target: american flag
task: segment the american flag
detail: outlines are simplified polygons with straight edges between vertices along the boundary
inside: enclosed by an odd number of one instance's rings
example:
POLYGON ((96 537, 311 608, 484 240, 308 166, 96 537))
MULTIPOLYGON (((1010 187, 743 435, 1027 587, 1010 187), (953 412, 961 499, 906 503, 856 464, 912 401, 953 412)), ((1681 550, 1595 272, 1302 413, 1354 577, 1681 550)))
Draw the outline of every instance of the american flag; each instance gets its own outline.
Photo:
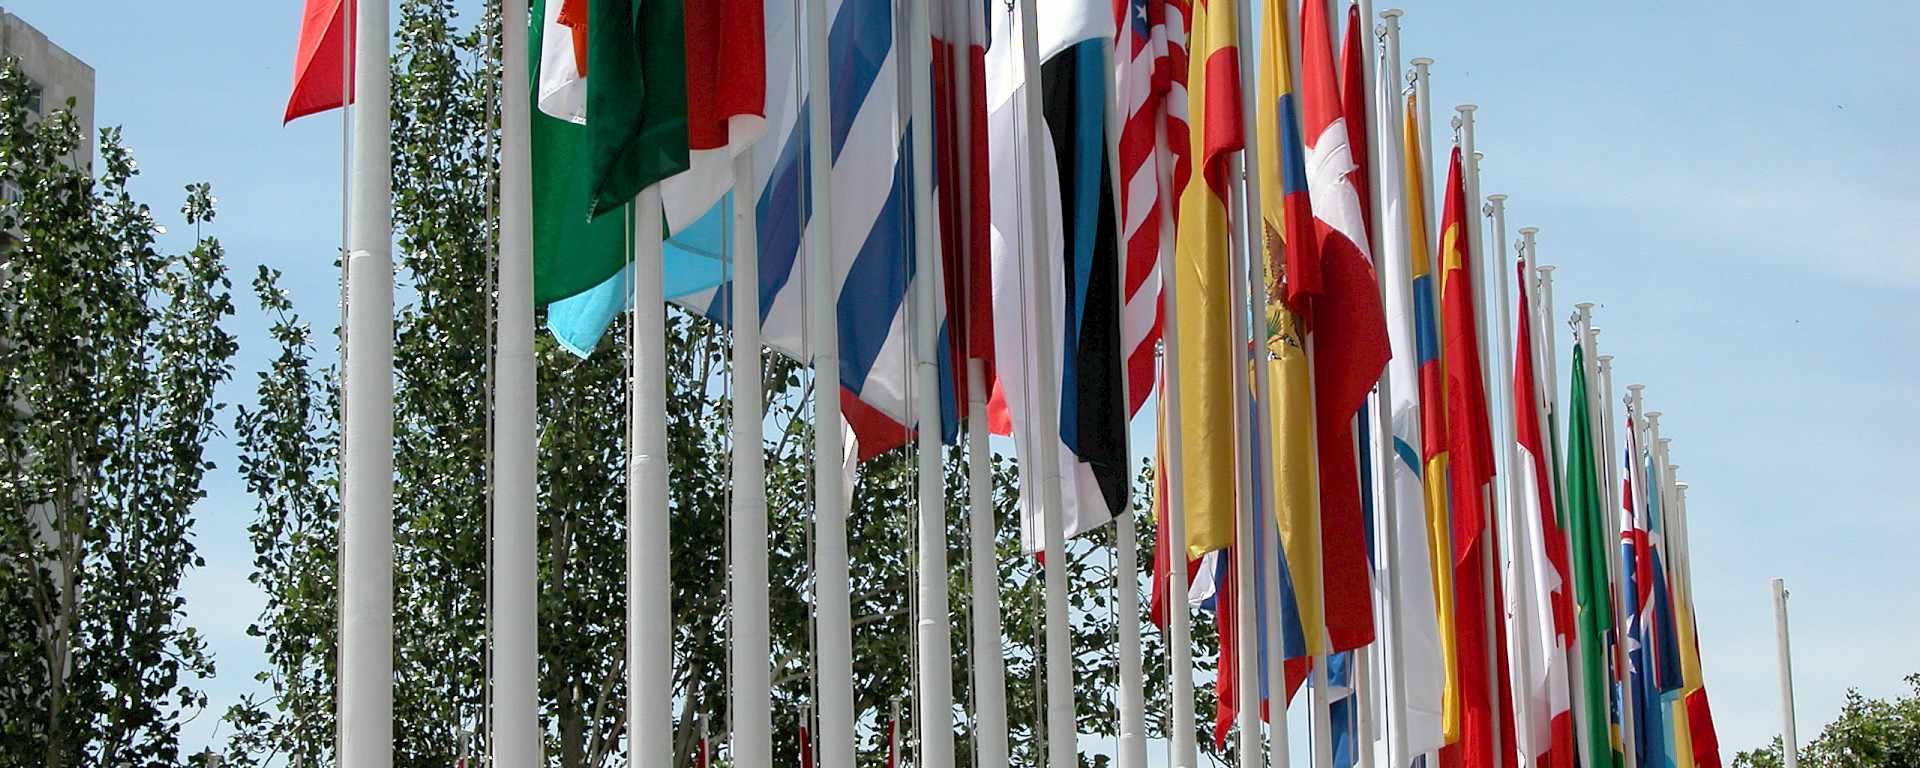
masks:
POLYGON ((1161 336, 1161 253, 1171 251, 1173 242, 1173 208, 1190 175, 1187 91, 1186 87, 1188 0, 1115 0, 1117 39, 1115 60, 1118 103, 1123 119, 1119 143, 1126 272, 1123 329, 1127 361, 1129 413, 1137 412, 1155 385, 1155 347, 1161 336))

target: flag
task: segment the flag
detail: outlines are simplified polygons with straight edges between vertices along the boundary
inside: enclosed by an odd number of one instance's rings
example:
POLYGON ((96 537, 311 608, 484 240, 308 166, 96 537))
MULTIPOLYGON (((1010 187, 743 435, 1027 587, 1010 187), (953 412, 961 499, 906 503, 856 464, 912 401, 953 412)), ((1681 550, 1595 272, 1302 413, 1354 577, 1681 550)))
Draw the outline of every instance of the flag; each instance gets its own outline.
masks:
POLYGON ((1297 100, 1292 92, 1285 14, 1269 13, 1263 18, 1261 58, 1258 67, 1256 116, 1260 157, 1268 159, 1260 166, 1265 335, 1268 368, 1269 428, 1273 444, 1270 462, 1276 498, 1272 501, 1305 644, 1298 652, 1307 657, 1325 653, 1326 620, 1320 539, 1313 534, 1319 527, 1319 500, 1315 495, 1316 472, 1311 372, 1300 318, 1288 297, 1305 295, 1296 285, 1317 275, 1318 248, 1297 116, 1297 100))
POLYGON ((1189 183, 1180 191, 1173 267, 1177 298, 1177 333, 1167 344, 1176 348, 1181 386, 1179 408, 1183 465, 1183 492, 1187 551, 1191 557, 1231 545, 1234 530, 1236 409, 1244 394, 1233 391, 1231 366, 1243 364, 1244 351, 1232 348, 1229 291, 1241 289, 1229 282, 1230 237, 1228 212, 1230 155, 1243 147, 1237 38, 1232 0, 1198 0, 1191 5, 1188 78, 1189 102, 1196 107, 1189 117, 1189 156, 1197 163, 1197 183, 1189 183))
MULTIPOLYGON (((588 84, 585 107, 588 138, 586 164, 591 208, 580 215, 601 216, 624 206, 643 189, 689 168, 688 93, 683 0, 593 0, 588 5, 588 84), (593 83, 607 83, 614 87, 594 87, 593 83)), ((593 285, 609 275, 601 275, 585 284, 593 285)), ((638 226, 654 226, 653 222, 643 220, 638 226)))
MULTIPOLYGON (((909 441, 914 420, 907 403, 910 314, 906 302, 915 278, 910 165, 911 127, 901 117, 899 66, 890 5, 880 0, 845 0, 836 6, 829 31, 831 66, 836 78, 830 106, 835 198, 833 213, 840 341, 843 416, 856 438, 849 444, 863 460, 909 441)), ((665 292, 670 301, 722 323, 731 322, 731 205, 754 204, 762 300, 760 311, 764 343, 795 360, 811 360, 807 326, 810 208, 806 200, 808 100, 791 0, 778 0, 765 9, 765 126, 755 143, 753 188, 729 192, 696 221, 666 240, 663 250, 669 267, 665 292)), ((590 292, 605 299, 601 308, 564 302, 549 308, 549 326, 565 346, 587 351, 624 304, 618 276, 590 292)), ((941 430, 949 437, 958 434, 954 390, 943 386, 941 430)), ((759 120, 729 117, 729 147, 737 151, 740 127, 755 128, 759 120)), ((954 368, 944 348, 937 353, 947 381, 954 368)))
MULTIPOLYGON (((590 353, 614 318, 630 304, 631 276, 624 267, 626 222, 612 216, 589 221, 579 212, 588 206, 584 167, 578 159, 586 134, 585 124, 587 83, 583 62, 584 3, 577 0, 538 2, 535 15, 535 75, 536 271, 542 302, 549 302, 548 325, 562 346, 583 357, 590 353), (583 292, 576 289, 596 275, 611 275, 583 292)), ((676 236, 663 250, 664 293, 670 298, 717 285, 726 275, 725 244, 731 233, 730 206, 718 205, 732 184, 731 158, 748 149, 766 131, 767 49, 762 0, 726 0, 687 6, 685 20, 687 62, 690 168, 661 182, 667 232, 676 236)))
MULTIPOLYGON (((1081 463, 1077 477, 1092 477, 1111 517, 1127 510, 1130 485, 1127 438, 1128 403, 1122 335, 1123 309, 1120 253, 1116 239, 1116 212, 1106 130, 1106 37, 1078 41, 1043 64, 1043 102, 1061 182, 1061 208, 1066 239, 1063 268, 1065 325, 1062 341, 1060 432, 1063 443, 1081 463)), ((1100 514, 1082 510, 1076 518, 1100 519, 1100 514)), ((1087 530, 1087 520, 1077 520, 1079 530, 1087 530)), ((1083 496, 1088 506, 1097 500, 1083 496)), ((1039 543, 1037 524, 1033 541, 1039 543)), ((1090 489, 1082 480, 1081 492, 1090 489)))
POLYGON ((1639 474, 1641 452, 1633 414, 1629 413, 1626 425, 1626 445, 1623 456, 1619 502, 1619 552, 1626 622, 1624 642, 1628 664, 1621 679, 1627 691, 1623 697, 1634 728, 1635 754, 1639 768, 1670 768, 1668 758, 1653 657, 1652 607, 1653 581, 1646 515, 1636 500, 1635 480, 1646 481, 1639 474))
POLYGON ((1042 544, 1038 490, 1045 475, 1058 472, 1063 530, 1070 538, 1105 523, 1126 506, 1127 488, 1123 365, 1119 347, 1120 313, 1119 268, 1105 136, 1104 39, 1111 35, 1111 12, 1084 1, 1048 4, 1036 22, 1042 66, 1040 90, 1046 136, 1028 136, 1022 40, 1014 10, 997 11, 985 64, 990 135, 994 365, 998 385, 990 404, 994 431, 1012 436, 1020 458, 1022 541, 1027 552, 1039 551, 1042 544), (1032 174, 1039 175, 1045 219, 1043 254, 1030 251, 1032 174), (1039 363, 1033 341, 1044 336, 1052 341, 1055 381, 1034 379, 1039 363), (1041 169, 1027 168, 1027 141, 1038 141, 1045 157, 1041 169), (1059 465, 1050 469, 1038 461, 1042 441, 1052 441, 1059 465), (1050 399, 1059 419, 1044 424, 1032 418, 1050 399), (1035 271, 1046 275, 1047 286, 1032 285, 1035 271))
POLYGON ((1616 750, 1609 718, 1612 677, 1608 664, 1612 654, 1606 639, 1613 628, 1611 592, 1606 559, 1609 552, 1596 454, 1594 427, 1582 345, 1574 344, 1565 473, 1579 648, 1581 692, 1586 721, 1582 723, 1595 765, 1618 764, 1618 757, 1602 758, 1603 750, 1616 750))
MULTIPOLYGON (((1525 726, 1532 735, 1534 764, 1544 768, 1575 768, 1578 764, 1572 713, 1568 663, 1574 630, 1566 535, 1558 522, 1539 416, 1531 325, 1531 308, 1525 291, 1520 293, 1513 379, 1514 427, 1520 454, 1516 469, 1521 485, 1514 509, 1514 526, 1519 538, 1515 545, 1516 601, 1520 608, 1520 633, 1531 676, 1525 683, 1533 717, 1525 726)), ((1519 266, 1521 284, 1525 284, 1526 264, 1519 266)))
POLYGON ((352 0, 306 0, 294 67, 294 84, 282 123, 310 114, 341 107, 352 101, 353 54, 354 16, 356 8, 352 0))
POLYGON ((1485 494, 1494 470, 1477 330, 1467 226, 1478 226, 1467 210, 1459 148, 1452 154, 1442 225, 1442 362, 1445 375, 1449 467, 1452 498, 1453 577, 1461 718, 1461 741, 1443 751, 1443 765, 1487 768, 1505 754, 1510 765, 1513 746, 1511 703, 1505 651, 1505 625, 1492 612, 1504 604, 1499 578, 1490 578, 1487 563, 1500 563, 1492 531, 1487 528, 1485 494))
POLYGON ((1450 655, 1442 638, 1438 608, 1452 603, 1436 594, 1435 565, 1449 562, 1451 550, 1433 550, 1430 520, 1436 512, 1445 527, 1445 496, 1430 495, 1427 485, 1445 486, 1438 474, 1428 479, 1422 418, 1443 413, 1441 398, 1423 392, 1423 375, 1430 367, 1437 378, 1438 352, 1433 323, 1433 298, 1428 258, 1418 133, 1411 107, 1400 102, 1397 85, 1388 78, 1378 79, 1380 115, 1374 116, 1383 143, 1379 166, 1384 218, 1380 248, 1388 333, 1393 354, 1387 368, 1392 433, 1381 437, 1390 441, 1390 467, 1383 473, 1386 492, 1394 496, 1396 548, 1381 560, 1378 584, 1397 580, 1398 602, 1392 605, 1392 618, 1399 626, 1393 664, 1397 665, 1403 697, 1390 703, 1389 721, 1403 732, 1410 755, 1434 751, 1445 744, 1444 701, 1450 655))
MULTIPOLYGON (((626 223, 618 216, 589 219, 590 193, 584 162, 589 138, 585 126, 585 85, 575 33, 580 28, 562 24, 562 0, 534 0, 530 22, 530 60, 535 63, 530 87, 535 89, 535 106, 530 122, 536 304, 547 304, 584 291, 620 271, 628 256, 626 223)), ((563 344, 582 354, 591 350, 610 319, 626 306, 630 291, 624 278, 601 301, 606 304, 605 317, 591 335, 559 336, 563 344)))
POLYGON ((1190 142, 1186 124, 1187 10, 1184 0, 1116 0, 1115 92, 1121 115, 1119 153, 1125 268, 1125 308, 1124 337, 1130 413, 1136 413, 1153 390, 1156 353, 1162 326, 1161 257, 1173 249, 1173 207, 1191 172, 1188 157, 1190 142))
MULTIPOLYGON (((938 168, 937 186, 948 319, 947 353, 952 360, 979 360, 986 364, 987 381, 991 386, 993 350, 990 198, 991 184, 986 98, 984 15, 968 12, 966 24, 936 18, 934 48, 934 99, 939 132, 935 139, 938 168), (958 92, 962 73, 966 75, 967 93, 958 92)), ((966 391, 966 366, 955 365, 954 391, 966 391)), ((967 416, 967 397, 954 397, 962 417, 967 416)))
POLYGON ((1409 95, 1403 129, 1403 152, 1406 162, 1409 257, 1412 291, 1411 295, 1420 403, 1420 459, 1428 549, 1431 560, 1433 592, 1444 674, 1441 705, 1443 742, 1451 743, 1460 739, 1460 700, 1450 512, 1446 390, 1436 307, 1437 293, 1429 256, 1430 236, 1426 211, 1424 157, 1419 144, 1417 95, 1409 95))
POLYGON ((1288 303, 1304 318, 1312 349, 1327 634, 1335 652, 1369 644, 1374 638, 1361 494, 1352 421, 1379 378, 1391 353, 1370 250, 1361 191, 1354 186, 1355 157, 1366 149, 1351 145, 1348 125, 1365 117, 1345 115, 1335 71, 1325 4, 1309 0, 1302 11, 1302 124, 1308 184, 1314 219, 1318 274, 1288 285, 1288 303))

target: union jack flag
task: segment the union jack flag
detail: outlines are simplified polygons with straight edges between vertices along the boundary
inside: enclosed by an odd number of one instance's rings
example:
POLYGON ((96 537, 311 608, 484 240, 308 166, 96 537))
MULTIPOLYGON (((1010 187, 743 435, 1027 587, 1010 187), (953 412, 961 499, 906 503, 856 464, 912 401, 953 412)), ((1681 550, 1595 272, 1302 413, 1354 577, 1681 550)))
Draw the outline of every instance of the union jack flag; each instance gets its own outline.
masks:
POLYGON ((1136 413, 1155 385, 1155 347, 1161 336, 1161 253, 1173 249, 1174 207, 1190 175, 1187 89, 1189 0, 1114 0, 1117 38, 1115 61, 1118 105, 1123 119, 1119 143, 1125 247, 1123 342, 1127 357, 1129 413, 1136 413))

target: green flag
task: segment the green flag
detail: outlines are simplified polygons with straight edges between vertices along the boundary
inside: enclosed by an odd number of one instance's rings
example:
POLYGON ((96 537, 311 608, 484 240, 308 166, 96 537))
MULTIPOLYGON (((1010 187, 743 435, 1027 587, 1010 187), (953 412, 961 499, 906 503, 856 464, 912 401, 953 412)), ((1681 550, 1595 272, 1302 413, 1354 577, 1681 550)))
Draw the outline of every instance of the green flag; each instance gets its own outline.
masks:
POLYGON ((1584 726, 1594 753, 1595 768, 1620 765, 1621 755, 1613 754, 1610 760, 1602 757, 1614 751, 1609 703, 1610 681, 1610 656, 1606 638, 1613 626, 1610 583, 1608 573, 1609 546, 1605 494, 1600 486, 1593 437, 1594 433, 1582 349, 1574 345, 1565 473, 1578 634, 1582 665, 1581 676, 1586 718, 1584 726))
MULTIPOLYGON (((569 73, 542 73, 542 57, 549 3, 561 0, 533 0, 529 35, 532 67, 531 134, 535 301, 541 306, 586 291, 618 273, 627 260, 625 217, 616 215, 590 219, 591 202, 589 178, 584 168, 589 137, 587 127, 544 113, 537 103, 543 74, 551 81, 569 73)), ((557 40, 571 53, 571 38, 557 40)), ((559 57, 563 62, 571 59, 571 55, 559 57)))
POLYGON ((689 168, 688 116, 683 0, 594 0, 588 4, 588 83, 586 117, 591 144, 586 165, 591 183, 592 214, 596 217, 627 204, 640 190, 689 168))

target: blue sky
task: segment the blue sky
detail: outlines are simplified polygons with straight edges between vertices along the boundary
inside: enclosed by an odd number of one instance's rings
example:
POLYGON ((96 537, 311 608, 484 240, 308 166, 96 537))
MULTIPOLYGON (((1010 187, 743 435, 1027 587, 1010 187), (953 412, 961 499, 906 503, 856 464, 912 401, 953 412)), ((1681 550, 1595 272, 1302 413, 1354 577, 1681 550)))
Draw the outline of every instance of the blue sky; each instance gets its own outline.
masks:
MULTIPOLYGON (((1403 55, 1433 57, 1435 104, 1477 103, 1484 193, 1508 193, 1509 227, 1540 226, 1540 257, 1556 266, 1557 309, 1594 301, 1603 353, 1615 355, 1615 384, 1643 383, 1690 490, 1690 523, 1702 651, 1725 754, 1762 744, 1779 730, 1768 579, 1784 576, 1791 591, 1800 733, 1811 734, 1835 714, 1850 686, 1869 696, 1894 696, 1920 664, 1920 473, 1910 469, 1920 423, 1912 382, 1920 379, 1920 347, 1907 329, 1920 302, 1920 88, 1909 74, 1920 33, 1920 4, 1890 0, 1833 4, 1781 2, 1541 3, 1406 0, 1403 55)), ((297 1, 14 0, 5 6, 97 69, 99 121, 122 126, 144 172, 134 188, 173 230, 162 242, 177 250, 191 246, 177 211, 186 183, 210 181, 222 204, 210 231, 226 244, 238 296, 241 349, 228 401, 244 402, 272 348, 245 286, 260 263, 283 271, 300 313, 324 330, 337 315, 337 275, 331 265, 339 230, 339 121, 333 113, 280 126, 301 4, 297 1)), ((255 685, 250 677, 265 661, 245 629, 263 603, 248 581, 252 509, 228 442, 220 440, 196 532, 208 564, 185 585, 190 620, 211 638, 221 675, 204 683, 215 708, 185 731, 190 750, 216 741, 215 715, 255 685)), ((1445 113, 1437 118, 1436 145, 1445 145, 1445 113)))

